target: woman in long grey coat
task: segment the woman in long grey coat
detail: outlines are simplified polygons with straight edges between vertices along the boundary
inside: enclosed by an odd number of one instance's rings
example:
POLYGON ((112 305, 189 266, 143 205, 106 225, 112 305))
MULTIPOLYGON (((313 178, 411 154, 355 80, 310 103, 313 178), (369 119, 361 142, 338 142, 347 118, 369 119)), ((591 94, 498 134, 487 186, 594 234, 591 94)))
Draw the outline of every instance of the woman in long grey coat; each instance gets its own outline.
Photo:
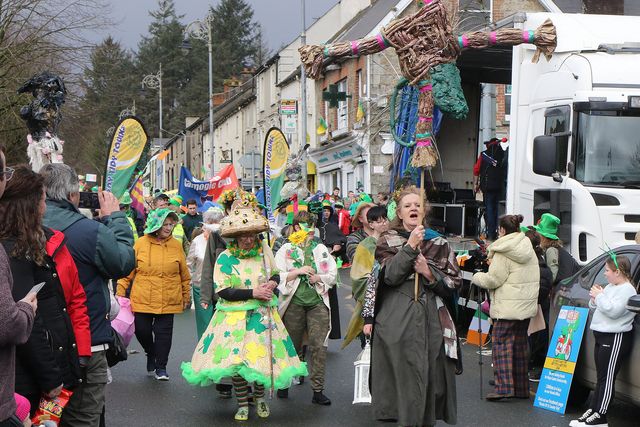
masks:
POLYGON ((382 265, 375 303, 371 375, 372 403, 376 420, 397 420, 401 426, 415 426, 434 425, 439 418, 453 425, 457 420, 455 373, 458 350, 454 323, 447 306, 451 305, 453 292, 461 283, 460 270, 446 240, 431 229, 426 229, 420 222, 426 202, 415 187, 403 189, 398 198, 397 217, 391 225, 391 229, 381 236, 376 247, 376 259, 382 265), (417 298, 414 287, 415 274, 420 274, 417 298))

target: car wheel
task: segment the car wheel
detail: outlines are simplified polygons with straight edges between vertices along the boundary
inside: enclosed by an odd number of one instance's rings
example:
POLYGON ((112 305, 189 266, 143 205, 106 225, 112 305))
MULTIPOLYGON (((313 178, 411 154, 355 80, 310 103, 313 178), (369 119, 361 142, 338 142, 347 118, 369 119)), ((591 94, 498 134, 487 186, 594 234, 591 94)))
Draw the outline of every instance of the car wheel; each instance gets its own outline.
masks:
POLYGON ((568 399, 568 404, 572 406, 576 406, 578 407, 584 405, 588 398, 591 390, 590 388, 581 384, 574 382, 571 387, 568 399))

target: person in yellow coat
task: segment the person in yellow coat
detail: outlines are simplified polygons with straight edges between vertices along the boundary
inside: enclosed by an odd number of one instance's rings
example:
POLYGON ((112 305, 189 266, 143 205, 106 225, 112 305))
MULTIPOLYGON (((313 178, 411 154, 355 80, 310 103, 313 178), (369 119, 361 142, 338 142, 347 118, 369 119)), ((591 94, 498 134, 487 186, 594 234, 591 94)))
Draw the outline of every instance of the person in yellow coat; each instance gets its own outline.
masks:
POLYGON ((135 318, 135 335, 147 354, 147 371, 149 375, 154 375, 157 380, 168 381, 167 364, 172 342, 173 324, 174 314, 179 313, 191 305, 190 294, 190 275, 182 245, 172 237, 172 231, 178 221, 177 215, 164 207, 150 212, 146 224, 145 235, 135 243, 136 267, 128 277, 119 280, 117 286, 117 296, 125 296, 131 286, 130 299, 135 318))

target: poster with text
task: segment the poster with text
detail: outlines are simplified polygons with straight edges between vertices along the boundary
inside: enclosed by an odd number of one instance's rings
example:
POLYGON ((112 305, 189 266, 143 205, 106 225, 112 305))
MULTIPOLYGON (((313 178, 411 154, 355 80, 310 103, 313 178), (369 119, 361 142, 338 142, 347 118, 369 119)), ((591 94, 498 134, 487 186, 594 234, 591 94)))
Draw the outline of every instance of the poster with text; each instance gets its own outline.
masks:
POLYGON ((534 406, 551 411, 564 414, 578 357, 580 352, 580 348, 588 318, 589 309, 569 306, 562 306, 556 321, 536 395, 534 406))

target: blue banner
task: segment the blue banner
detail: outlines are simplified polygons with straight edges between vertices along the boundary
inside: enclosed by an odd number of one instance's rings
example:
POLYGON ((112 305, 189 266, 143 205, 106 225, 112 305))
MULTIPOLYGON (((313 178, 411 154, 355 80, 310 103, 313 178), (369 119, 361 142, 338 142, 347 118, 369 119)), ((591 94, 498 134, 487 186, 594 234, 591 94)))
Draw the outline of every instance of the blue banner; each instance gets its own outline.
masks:
POLYGON ((179 187, 178 192, 185 202, 190 199, 194 199, 197 203, 199 212, 203 210, 203 204, 208 201, 211 201, 211 197, 207 195, 211 187, 211 183, 207 181, 203 181, 195 180, 189 170, 183 166, 180 171, 179 187))
POLYGON ((556 321, 540 381, 537 391, 534 406, 554 412, 564 414, 579 353, 588 317, 589 309, 569 306, 562 306, 556 321))

